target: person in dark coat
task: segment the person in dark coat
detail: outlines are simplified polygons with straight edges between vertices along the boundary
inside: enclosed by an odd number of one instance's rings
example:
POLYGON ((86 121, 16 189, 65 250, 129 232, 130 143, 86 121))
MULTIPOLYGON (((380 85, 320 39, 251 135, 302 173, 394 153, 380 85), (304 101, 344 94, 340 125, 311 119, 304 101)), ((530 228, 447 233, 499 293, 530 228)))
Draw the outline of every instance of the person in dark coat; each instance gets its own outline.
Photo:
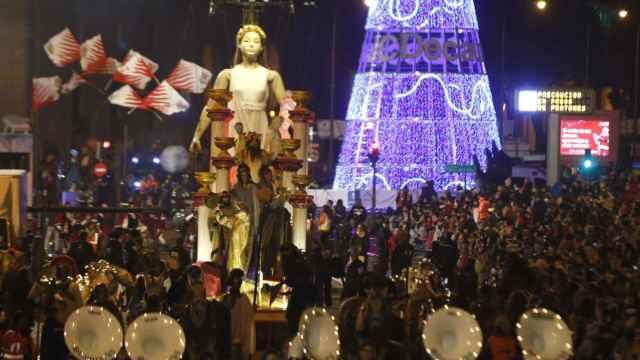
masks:
POLYGON ((405 232, 400 232, 398 236, 398 244, 395 249, 392 255, 391 260, 391 270, 393 275, 397 275, 401 274, 402 270, 406 268, 411 265, 412 260, 414 253, 414 247, 409 243, 408 238, 408 234, 405 232))
POLYGON ((313 274, 308 262, 294 245, 289 244, 282 247, 281 251, 283 262, 283 269, 284 275, 287 280, 286 283, 292 290, 288 306, 286 312, 286 316, 290 335, 293 336, 298 332, 298 326, 300 318, 304 310, 308 307, 313 306, 316 302, 317 291, 313 282, 313 274))
POLYGON ((112 232, 109 236, 109 240, 107 246, 105 259, 112 265, 124 268, 124 251, 123 246, 121 241, 122 233, 118 230, 112 232))
POLYGON ((96 255, 94 251, 92 246, 87 242, 87 233, 83 231, 79 233, 78 241, 71 245, 68 254, 70 257, 74 259, 78 267, 79 271, 84 272, 85 266, 92 262, 96 260, 96 255))

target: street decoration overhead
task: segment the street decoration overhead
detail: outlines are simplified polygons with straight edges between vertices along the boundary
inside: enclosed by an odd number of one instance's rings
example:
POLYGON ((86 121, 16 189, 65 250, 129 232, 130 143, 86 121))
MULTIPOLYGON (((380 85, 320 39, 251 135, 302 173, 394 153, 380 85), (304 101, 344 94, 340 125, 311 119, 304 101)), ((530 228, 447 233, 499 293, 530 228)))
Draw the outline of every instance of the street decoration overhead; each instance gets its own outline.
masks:
POLYGON ((64 67, 79 62, 79 69, 73 69, 72 74, 64 83, 60 76, 33 78, 32 110, 37 111, 46 105, 57 101, 61 95, 69 94, 82 85, 89 85, 107 98, 112 104, 133 109, 152 110, 168 116, 189 109, 189 103, 178 91, 190 93, 203 93, 212 77, 211 72, 197 64, 181 59, 166 80, 160 81, 155 74, 159 68, 159 64, 131 48, 122 62, 108 56, 101 34, 95 35, 80 44, 68 27, 60 32, 49 39, 44 46, 45 51, 50 60, 58 67, 64 67), (88 78, 93 75, 110 75, 110 79, 104 89, 88 78), (113 82, 126 84, 110 94, 107 92, 113 82), (152 91, 147 90, 152 80, 156 85, 152 91))

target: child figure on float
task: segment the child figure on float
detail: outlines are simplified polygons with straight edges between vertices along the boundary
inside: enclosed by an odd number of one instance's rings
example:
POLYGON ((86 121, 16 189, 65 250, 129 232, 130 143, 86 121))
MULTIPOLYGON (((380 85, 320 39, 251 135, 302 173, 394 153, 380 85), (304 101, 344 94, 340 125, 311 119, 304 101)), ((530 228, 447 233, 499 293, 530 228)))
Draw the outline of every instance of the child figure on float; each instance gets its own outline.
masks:
MULTIPOLYGON (((282 104, 285 97, 285 88, 279 72, 264 67, 264 46, 266 39, 266 33, 257 25, 244 25, 238 32, 236 38, 236 51, 234 59, 234 67, 220 72, 214 84, 214 89, 227 89, 234 95, 228 107, 236 114, 228 127, 228 137, 239 138, 234 125, 239 122, 243 124, 244 131, 258 133, 261 137, 260 149, 264 149, 268 139, 266 135, 268 128, 267 106, 270 95, 274 97, 278 104, 282 104)), ((190 147, 191 151, 201 151, 200 138, 210 124, 205 107, 203 110, 190 147)))

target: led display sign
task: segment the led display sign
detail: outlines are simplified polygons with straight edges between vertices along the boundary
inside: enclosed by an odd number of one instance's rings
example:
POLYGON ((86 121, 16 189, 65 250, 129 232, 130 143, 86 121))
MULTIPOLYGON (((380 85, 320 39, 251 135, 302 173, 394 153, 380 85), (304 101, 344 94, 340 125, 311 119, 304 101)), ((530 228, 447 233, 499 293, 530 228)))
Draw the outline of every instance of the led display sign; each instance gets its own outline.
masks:
POLYGON ((543 113, 580 114, 587 114, 593 112, 595 105, 595 92, 591 89, 539 89, 535 90, 518 90, 516 93, 516 109, 520 112, 543 113))

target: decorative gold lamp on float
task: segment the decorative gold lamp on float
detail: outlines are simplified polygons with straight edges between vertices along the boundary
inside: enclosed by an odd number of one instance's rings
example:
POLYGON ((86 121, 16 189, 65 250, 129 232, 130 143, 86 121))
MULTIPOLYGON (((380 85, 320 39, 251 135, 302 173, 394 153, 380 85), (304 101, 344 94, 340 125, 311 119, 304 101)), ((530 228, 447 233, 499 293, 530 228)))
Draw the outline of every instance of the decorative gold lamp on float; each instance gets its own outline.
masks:
MULTIPOLYGON (((224 122, 232 113, 227 104, 232 100, 232 95, 230 91, 226 89, 213 89, 209 91, 209 96, 210 102, 206 109, 207 116, 211 122, 211 144, 215 144, 218 137, 222 137, 224 133, 224 122)), ((213 146, 211 146, 211 158, 218 156, 220 151, 213 146)), ((210 169, 213 171, 213 167, 210 169)))
POLYGON ((290 191, 294 191, 294 185, 292 181, 292 178, 295 173, 303 167, 303 160, 297 158, 295 152, 301 147, 301 141, 298 139, 283 139, 281 145, 282 151, 274 161, 274 166, 280 171, 282 180, 280 185, 290 191))
POLYGON ((231 153, 230 155, 229 150, 235 146, 236 142, 235 138, 229 137, 215 137, 214 139, 214 143, 216 147, 220 149, 220 153, 216 156, 218 157, 223 158, 232 158, 231 153))
POLYGON ((206 171, 207 172, 195 172, 194 175, 195 178, 200 187, 197 191, 197 194, 202 195, 202 194, 207 195, 211 192, 211 184, 215 183, 216 178, 216 174, 206 171))
POLYGON ((235 163, 235 158, 229 153, 229 149, 233 148, 236 143, 236 139, 229 137, 214 137, 215 148, 216 147, 220 149, 219 155, 211 157, 211 162, 216 169, 216 190, 219 194, 224 191, 228 191, 230 187, 229 180, 229 172, 235 163))

